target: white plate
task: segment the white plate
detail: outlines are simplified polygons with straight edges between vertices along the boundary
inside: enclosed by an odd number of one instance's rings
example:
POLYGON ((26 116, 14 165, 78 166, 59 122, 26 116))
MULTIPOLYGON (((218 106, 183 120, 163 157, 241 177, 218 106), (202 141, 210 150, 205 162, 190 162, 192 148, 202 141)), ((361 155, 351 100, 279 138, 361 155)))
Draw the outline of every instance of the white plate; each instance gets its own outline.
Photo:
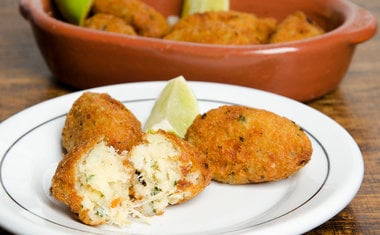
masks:
MULTIPOLYGON (((353 138, 338 124, 323 114, 301 103, 273 94, 253 89, 222 84, 198 82, 188 82, 199 100, 201 112, 225 104, 239 104, 269 110, 293 120, 306 130, 311 139, 314 150, 312 160, 297 174, 285 180, 269 183, 234 186, 212 182, 201 194, 192 200, 180 205, 169 207, 162 216, 153 217, 148 225, 136 222, 125 228, 110 226, 91 227, 76 221, 67 208, 54 200, 49 194, 50 180, 61 157, 60 137, 65 117, 73 102, 83 93, 77 92, 40 103, 21 112, 0 124, 0 178, 1 182, 0 193, 0 225, 14 233, 31 234, 118 234, 124 232, 131 234, 285 234, 299 234, 316 227, 331 218, 346 206, 356 194, 362 181, 364 168, 361 153, 353 138)), ((91 90, 98 92, 107 92, 113 97, 121 101, 143 122, 148 116, 155 99, 167 82, 143 82, 102 87, 91 90)))

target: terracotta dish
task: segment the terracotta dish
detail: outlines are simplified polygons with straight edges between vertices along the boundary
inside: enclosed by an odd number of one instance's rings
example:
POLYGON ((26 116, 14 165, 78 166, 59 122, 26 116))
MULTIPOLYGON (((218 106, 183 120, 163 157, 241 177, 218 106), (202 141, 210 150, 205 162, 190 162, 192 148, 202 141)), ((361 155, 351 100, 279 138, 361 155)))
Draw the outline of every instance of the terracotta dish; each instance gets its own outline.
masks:
MULTIPOLYGON (((317 98, 335 89, 346 74, 357 45, 369 39, 375 34, 377 26, 376 18, 368 11, 347 0, 288 0, 284 1, 272 0, 259 1, 243 0, 231 0, 231 9, 241 11, 255 13, 258 17, 271 16, 280 20, 297 10, 302 10, 328 32, 323 35, 304 40, 275 44, 240 46, 229 46, 189 43, 142 37, 133 37, 93 30, 69 24, 58 18, 51 0, 20 0, 20 12, 31 24, 37 44, 50 70, 57 79, 75 88, 80 89, 118 83, 157 80, 167 80, 182 74, 187 80, 207 81, 233 84, 256 88, 280 94, 301 101, 306 101, 317 98)), ((144 0, 165 16, 180 15, 182 1, 178 0, 144 0)))

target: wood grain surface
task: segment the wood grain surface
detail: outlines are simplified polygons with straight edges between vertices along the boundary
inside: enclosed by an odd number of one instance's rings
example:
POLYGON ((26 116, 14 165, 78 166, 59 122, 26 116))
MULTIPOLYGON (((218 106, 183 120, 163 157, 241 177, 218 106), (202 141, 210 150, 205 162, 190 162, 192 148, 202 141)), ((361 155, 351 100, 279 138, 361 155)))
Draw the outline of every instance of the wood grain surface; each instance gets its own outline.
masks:
MULTIPOLYGON (((380 234, 380 107, 380 38, 377 34, 374 38, 358 46, 351 65, 347 74, 340 86, 333 92, 319 99, 306 104, 324 113, 344 127, 353 137, 360 147, 365 161, 365 173, 363 182, 359 192, 349 205, 334 217, 325 223, 306 234, 380 234)), ((18 8, 18 1, 12 0, 0 0, 0 14, 1 18, 0 29, 0 122, 16 113, 39 102, 74 91, 56 81, 45 64, 35 43, 29 23, 20 14, 18 8)), ((353 0, 359 5, 370 10, 379 19, 380 17, 380 0, 353 0)), ((8 232, 0 230, 3 235, 8 232)))

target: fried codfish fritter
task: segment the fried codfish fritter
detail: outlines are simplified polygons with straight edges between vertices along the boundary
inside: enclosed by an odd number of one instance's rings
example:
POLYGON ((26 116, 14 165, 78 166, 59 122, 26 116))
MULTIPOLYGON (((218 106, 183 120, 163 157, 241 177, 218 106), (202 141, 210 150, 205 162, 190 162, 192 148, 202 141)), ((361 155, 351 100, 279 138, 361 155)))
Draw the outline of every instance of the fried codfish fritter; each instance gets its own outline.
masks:
POLYGON ((68 153, 77 145, 80 144, 88 139, 104 136, 109 144, 119 151, 130 150, 132 146, 141 140, 143 134, 142 131, 141 124, 131 111, 127 109, 124 105, 107 94, 103 94, 91 92, 85 92, 75 101, 67 115, 65 123, 62 132, 62 144, 68 153))
POLYGON ((309 139, 302 129, 293 122, 285 117, 281 117, 269 111, 240 106, 222 106, 197 117, 187 131, 185 138, 206 154, 213 175, 213 179, 217 181, 232 184, 237 184, 254 183, 279 180, 286 178, 299 170, 310 160, 312 153, 312 147, 309 139))
POLYGON ((205 156, 196 148, 174 134, 159 131, 155 133, 144 134, 143 141, 136 145, 128 152, 119 153, 101 137, 91 139, 77 146, 60 162, 52 179, 51 193, 54 197, 68 206, 78 217, 82 222, 90 225, 113 224, 122 226, 130 223, 133 218, 144 220, 151 216, 162 214, 167 206, 184 202, 198 195, 211 181, 211 174, 205 162, 205 156))
POLYGON ((110 32, 119 33, 129 35, 133 35, 133 36, 137 35, 133 27, 129 25, 122 19, 118 17, 108 14, 106 14, 98 13, 85 20, 84 27, 92 29, 105 31, 110 32))
POLYGON ((324 33, 324 29, 319 26, 316 22, 312 20, 308 17, 302 11, 298 11, 286 17, 278 26, 275 33, 271 36, 270 43, 275 43, 291 41, 304 39, 320 35, 324 33))
POLYGON ((169 25, 166 20, 164 16, 150 6, 139 0, 94 0, 93 5, 93 9, 95 13, 101 13, 110 14, 123 19, 126 23, 130 25, 134 28, 138 35, 150 37, 155 37, 159 38, 165 35, 169 29, 169 25))
POLYGON ((198 13, 186 16, 178 21, 164 38, 171 40, 194 42, 200 43, 219 44, 242 45, 266 43, 276 27, 276 20, 273 18, 259 18, 252 14, 235 11, 211 11, 203 13, 198 13))

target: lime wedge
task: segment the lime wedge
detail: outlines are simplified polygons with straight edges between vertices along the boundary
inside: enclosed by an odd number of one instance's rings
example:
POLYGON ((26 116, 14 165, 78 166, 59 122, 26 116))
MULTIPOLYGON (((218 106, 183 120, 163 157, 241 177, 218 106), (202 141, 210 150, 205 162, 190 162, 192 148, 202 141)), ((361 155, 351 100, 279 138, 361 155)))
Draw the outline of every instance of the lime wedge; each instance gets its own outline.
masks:
POLYGON ((197 13, 202 13, 208 11, 228 11, 229 9, 230 4, 229 0, 185 0, 183 4, 182 11, 182 17, 192 14, 197 13))
POLYGON ((91 9, 93 1, 94 0, 54 0, 55 3, 59 11, 64 18, 69 22, 76 25, 83 25, 84 21, 89 13, 91 9))
POLYGON ((156 101, 144 126, 144 131, 156 131, 160 129, 173 132, 183 138, 188 128, 192 123, 194 119, 199 113, 198 103, 195 96, 183 76, 179 76, 168 81, 167 85, 164 88, 156 101))

